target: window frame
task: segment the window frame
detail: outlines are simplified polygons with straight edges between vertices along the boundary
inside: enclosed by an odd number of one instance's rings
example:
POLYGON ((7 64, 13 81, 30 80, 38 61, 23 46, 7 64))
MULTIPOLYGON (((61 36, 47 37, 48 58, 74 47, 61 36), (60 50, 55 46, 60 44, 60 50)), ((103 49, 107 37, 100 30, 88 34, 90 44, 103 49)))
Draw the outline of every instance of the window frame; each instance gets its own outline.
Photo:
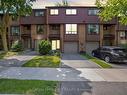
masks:
POLYGON ((78 25, 76 24, 65 24, 65 34, 68 35, 78 35, 78 25), (72 27, 72 25, 76 25, 76 31, 72 31, 72 27), (67 25, 70 25, 71 27, 70 28, 71 30, 69 31, 67 31, 67 25), (67 32, 68 32, 68 33, 67 34, 67 32), (76 33, 73 33, 74 32, 76 33))
POLYGON ((39 24, 37 25, 36 26, 36 33, 39 34, 44 34, 44 25, 43 24, 39 24), (39 26, 42 26, 42 32, 39 33, 38 31, 40 30, 38 30, 39 26))
POLYGON ((98 24, 87 24, 87 35, 99 35, 100 33, 100 25, 98 24), (95 33, 91 34, 89 30, 89 25, 97 25, 98 27, 98 33, 94 34, 95 33))
POLYGON ((51 16, 55 16, 59 15, 59 9, 51 9, 50 9, 49 13, 51 16), (50 11, 54 11, 53 14, 51 14, 52 12, 50 11), (57 12, 58 14, 55 13, 56 10, 57 10, 57 12))
POLYGON ((90 9, 88 9, 88 13, 87 11, 88 16, 98 16, 98 14, 100 10, 101 9, 92 8, 90 9), (89 11, 94 11, 97 10, 98 10, 98 13, 96 14, 90 14, 89 11))
POLYGON ((11 31, 10 31, 11 33, 10 34, 11 36, 20 36, 20 26, 11 26, 11 31), (16 32, 12 32, 13 31, 13 29, 17 31, 16 28, 18 28, 18 32, 16 33, 16 32), (12 29, 12 28, 14 28, 12 29))
POLYGON ((77 15, 77 9, 66 9, 65 12, 66 15, 77 15), (70 11, 70 14, 67 14, 67 10, 70 11), (73 12, 71 11, 75 10, 75 14, 73 14, 73 12))
POLYGON ((35 11, 34 14, 35 17, 39 17, 44 16, 44 12, 45 11, 35 11), (40 13, 42 12, 43 14, 41 16, 40 13), (39 13, 39 15, 36 15, 36 13, 39 13))

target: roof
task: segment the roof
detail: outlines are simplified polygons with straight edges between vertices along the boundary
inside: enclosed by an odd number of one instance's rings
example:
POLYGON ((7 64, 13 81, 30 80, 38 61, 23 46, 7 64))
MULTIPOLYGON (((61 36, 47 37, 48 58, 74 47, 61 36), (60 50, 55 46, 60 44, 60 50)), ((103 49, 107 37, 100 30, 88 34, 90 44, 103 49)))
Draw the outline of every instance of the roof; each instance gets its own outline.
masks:
POLYGON ((97 6, 48 6, 45 8, 97 8, 97 6))

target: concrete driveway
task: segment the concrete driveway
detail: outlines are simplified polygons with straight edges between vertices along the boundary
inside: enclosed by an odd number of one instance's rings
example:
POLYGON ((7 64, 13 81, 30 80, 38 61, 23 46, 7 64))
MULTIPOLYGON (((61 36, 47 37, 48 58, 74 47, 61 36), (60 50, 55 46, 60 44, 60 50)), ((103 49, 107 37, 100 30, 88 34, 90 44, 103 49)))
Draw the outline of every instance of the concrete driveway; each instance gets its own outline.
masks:
POLYGON ((95 63, 86 59, 82 56, 79 54, 62 54, 62 58, 61 63, 62 61, 62 66, 61 67, 65 68, 69 67, 74 68, 99 68, 99 66, 95 63))

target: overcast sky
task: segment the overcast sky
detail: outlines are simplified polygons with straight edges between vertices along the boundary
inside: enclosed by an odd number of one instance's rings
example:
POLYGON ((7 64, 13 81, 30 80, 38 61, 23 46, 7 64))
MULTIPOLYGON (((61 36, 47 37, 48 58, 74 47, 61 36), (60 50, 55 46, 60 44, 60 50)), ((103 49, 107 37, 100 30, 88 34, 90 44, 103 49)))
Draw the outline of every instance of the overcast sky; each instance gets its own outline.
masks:
MULTIPOLYGON (((37 0, 34 4, 33 8, 44 8, 46 6, 53 6, 56 2, 60 2, 63 0, 37 0)), ((68 1, 71 6, 75 6, 73 5, 78 6, 89 6, 87 5, 92 6, 95 4, 95 0, 68 0, 68 1)))

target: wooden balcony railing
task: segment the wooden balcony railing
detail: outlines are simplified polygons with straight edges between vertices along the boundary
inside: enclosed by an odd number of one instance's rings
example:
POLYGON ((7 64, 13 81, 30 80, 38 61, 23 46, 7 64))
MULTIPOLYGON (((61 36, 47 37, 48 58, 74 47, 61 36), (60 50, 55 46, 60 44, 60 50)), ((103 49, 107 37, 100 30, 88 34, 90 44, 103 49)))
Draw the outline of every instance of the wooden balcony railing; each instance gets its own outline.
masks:
POLYGON ((104 34, 104 39, 108 39, 112 40, 115 39, 115 35, 113 34, 104 34))
POLYGON ((49 38, 59 38, 60 36, 60 34, 49 34, 49 38))
POLYGON ((64 35, 64 40, 67 41, 78 41, 78 35, 64 35))
POLYGON ((30 32, 29 34, 24 33, 26 34, 21 34, 21 37, 31 37, 31 36, 30 32))

